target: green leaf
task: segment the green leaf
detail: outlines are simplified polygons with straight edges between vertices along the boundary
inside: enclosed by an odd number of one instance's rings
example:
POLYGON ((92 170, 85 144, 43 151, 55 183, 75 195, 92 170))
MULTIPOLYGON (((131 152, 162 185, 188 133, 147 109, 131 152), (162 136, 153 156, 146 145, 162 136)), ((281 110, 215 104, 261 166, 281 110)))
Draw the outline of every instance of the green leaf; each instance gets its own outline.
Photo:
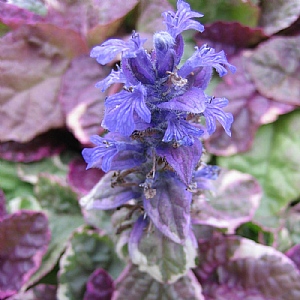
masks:
MULTIPOLYGON (((212 22, 216 20, 233 21, 237 21, 245 25, 253 27, 257 26, 260 11, 259 8, 249 1, 237 0, 201 0, 203 1, 195 0, 190 0, 186 1, 191 5, 192 10, 201 12, 205 16, 199 20, 202 23, 207 23, 212 22)), ((177 0, 169 0, 175 7, 177 0)))
POLYGON ((68 171, 68 167, 67 163, 69 162, 70 158, 70 154, 66 153, 59 156, 58 155, 47 158, 36 162, 28 163, 18 163, 18 174, 21 179, 32 184, 36 184, 38 182, 40 174, 52 174, 58 177, 62 178, 66 178, 68 171))
POLYGON ((264 190, 264 195, 261 201, 261 204, 256 213, 254 220, 260 224, 269 228, 277 227, 281 210, 285 208, 290 202, 300 196, 300 188, 299 184, 300 180, 300 162, 299 158, 300 148, 300 109, 291 113, 283 116, 276 122, 268 125, 262 126, 259 130, 255 139, 253 147, 249 152, 228 157, 218 157, 218 163, 222 166, 231 169, 235 169, 245 173, 249 173, 258 179, 264 190))
POLYGON ((54 175, 46 174, 41 174, 35 187, 35 194, 40 203, 42 207, 59 214, 76 214, 81 215, 81 210, 77 198, 77 194, 62 180, 58 177, 54 175))
POLYGON ((75 232, 69 243, 67 248, 60 261, 60 268, 58 294, 58 299, 62 300, 66 299, 71 300, 82 300, 84 295, 86 282, 93 271, 98 268, 102 268, 106 270, 115 278, 118 274, 123 266, 116 257, 113 250, 113 245, 109 238, 103 235, 98 231, 83 228, 75 232))
POLYGON ((36 211, 42 210, 42 208, 36 198, 31 195, 24 195, 26 196, 22 196, 11 199, 7 205, 7 210, 8 208, 9 213, 14 213, 20 210, 38 210, 36 211))
POLYGON ((18 164, 0 159, 0 187, 4 192, 7 200, 10 201, 9 200, 19 196, 32 195, 33 193, 33 188, 31 184, 21 181, 18 176, 17 168, 18 164))

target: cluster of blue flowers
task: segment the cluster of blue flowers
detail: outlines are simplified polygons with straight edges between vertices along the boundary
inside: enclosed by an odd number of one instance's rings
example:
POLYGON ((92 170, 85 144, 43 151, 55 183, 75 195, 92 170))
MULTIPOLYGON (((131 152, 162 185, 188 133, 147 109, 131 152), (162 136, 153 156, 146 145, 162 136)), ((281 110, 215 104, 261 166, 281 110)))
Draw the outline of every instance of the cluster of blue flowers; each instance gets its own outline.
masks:
POLYGON ((87 168, 100 168, 106 172, 113 170, 117 172, 113 178, 111 191, 118 188, 118 194, 111 203, 96 201, 91 206, 103 209, 113 209, 132 199, 144 209, 141 219, 154 224, 159 231, 176 243, 183 243, 190 231, 190 208, 193 190, 207 188, 206 180, 215 178, 218 167, 201 167, 202 145, 200 139, 205 133, 212 134, 216 128, 216 120, 220 122, 227 134, 230 135, 230 128, 233 121, 232 115, 223 111, 228 102, 226 98, 217 98, 206 95, 204 91, 209 83, 214 68, 221 77, 227 73, 226 67, 234 73, 235 67, 229 64, 223 51, 217 53, 206 45, 196 49, 194 54, 179 67, 184 49, 184 42, 181 33, 186 30, 192 29, 202 32, 205 27, 191 18, 203 17, 200 13, 192 12, 188 3, 178 0, 176 13, 172 12, 163 13, 167 31, 156 32, 153 37, 153 48, 150 52, 143 48, 145 41, 135 31, 128 42, 117 39, 111 39, 94 48, 91 53, 98 63, 104 65, 115 59, 116 55, 121 54, 120 67, 96 85, 104 91, 114 83, 123 83, 123 89, 105 100, 105 113, 102 126, 109 131, 104 137, 92 136, 91 140, 97 147, 83 149, 83 156, 87 163, 87 168))

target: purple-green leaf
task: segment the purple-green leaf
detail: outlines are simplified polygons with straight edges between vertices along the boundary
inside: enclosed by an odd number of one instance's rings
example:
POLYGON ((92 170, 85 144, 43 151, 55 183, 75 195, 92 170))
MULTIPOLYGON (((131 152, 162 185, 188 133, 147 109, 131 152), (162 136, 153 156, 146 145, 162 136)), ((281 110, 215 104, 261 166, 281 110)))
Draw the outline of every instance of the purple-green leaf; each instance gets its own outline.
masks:
POLYGON ((150 300, 155 299, 178 300, 203 300, 205 299, 202 294, 201 287, 194 276, 191 271, 188 275, 181 278, 176 282, 172 284, 163 284, 158 282, 149 275, 139 271, 137 267, 129 264, 116 281, 116 289, 111 300, 121 300, 125 299, 136 300, 150 300))
POLYGON ((151 233, 146 230, 148 223, 144 216, 141 216, 135 224, 131 232, 131 235, 128 244, 129 252, 132 262, 138 266, 140 271, 143 271, 147 273, 158 281, 164 283, 174 283, 181 277, 187 274, 189 270, 195 266, 195 261, 197 254, 197 244, 192 231, 183 244, 174 243, 172 240, 166 238, 158 229, 154 229, 151 233))
POLYGON ((271 247, 265 246, 243 238, 237 237, 216 237, 209 240, 199 242, 199 265, 194 271, 203 288, 205 299, 214 300, 232 299, 233 300, 255 299, 264 300, 297 300, 300 296, 300 272, 289 258, 280 252, 271 247))
POLYGON ((190 226, 190 210, 191 198, 192 196, 190 192, 186 190, 186 186, 177 178, 167 173, 164 177, 157 179, 157 184, 154 186, 156 193, 154 197, 149 199, 145 198, 143 202, 145 210, 157 228, 166 236, 176 243, 180 243, 185 241, 189 234, 190 226))
POLYGON ((20 211, 5 217, 0 221, 0 298, 3 299, 18 292, 29 279, 32 274, 37 270, 41 263, 42 258, 47 248, 50 237, 50 232, 48 228, 48 221, 44 213, 29 211, 20 211))
POLYGON ((191 216, 194 224, 209 225, 218 228, 227 229, 228 233, 234 234, 236 228, 242 224, 251 221, 258 206, 262 195, 262 191, 256 179, 250 175, 241 173, 237 171, 223 171, 215 181, 212 181, 213 191, 204 191, 200 194, 193 197, 191 216))
POLYGON ((264 96, 286 104, 300 105, 300 88, 299 90, 300 80, 299 72, 300 64, 300 50, 299 46, 300 42, 300 36, 293 37, 275 37, 259 45, 247 61, 246 68, 258 91, 264 96))
POLYGON ((196 166, 199 161, 202 154, 202 144, 196 139, 192 146, 181 146, 175 149, 171 144, 167 147, 157 149, 157 153, 162 157, 166 159, 166 160, 175 171, 184 184, 189 185, 192 178, 192 173, 196 166))

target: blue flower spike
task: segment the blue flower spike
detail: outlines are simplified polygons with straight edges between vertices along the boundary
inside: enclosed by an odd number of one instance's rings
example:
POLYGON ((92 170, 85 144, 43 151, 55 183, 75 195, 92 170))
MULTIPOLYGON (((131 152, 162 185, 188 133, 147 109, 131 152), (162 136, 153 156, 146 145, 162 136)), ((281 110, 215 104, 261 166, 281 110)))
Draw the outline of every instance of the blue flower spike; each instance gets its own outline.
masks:
MULTIPOLYGON (((216 121, 220 123, 227 134, 231 135, 230 129, 234 116, 222 110, 229 104, 227 99, 208 96, 205 91, 214 70, 222 77, 229 71, 235 72, 235 67, 228 62, 223 51, 218 52, 206 45, 196 48, 194 54, 179 67, 183 53, 184 43, 181 32, 192 29, 203 33, 204 26, 194 19, 204 15, 192 11, 189 4, 182 0, 177 0, 177 12, 166 12, 162 14, 166 27, 166 31, 156 32, 153 37, 153 50, 147 50, 143 48, 144 41, 135 31, 128 42, 116 39, 111 39, 96 47, 91 52, 91 57, 96 58, 97 62, 103 65, 110 62, 120 55, 120 66, 111 72, 108 77, 97 83, 97 87, 104 91, 115 83, 123 83, 123 90, 106 98, 104 118, 101 125, 110 132, 103 137, 91 136, 91 142, 95 144, 94 148, 83 149, 83 156, 87 164, 87 168, 101 168, 104 172, 116 171, 112 177, 112 183, 109 187, 108 173, 101 186, 117 196, 109 196, 107 191, 103 199, 98 195, 96 207, 103 209, 110 209, 123 203, 122 196, 133 203, 133 207, 142 207, 136 219, 139 225, 132 231, 130 239, 136 248, 145 227, 155 226, 156 230, 174 243, 184 245, 191 239, 191 224, 190 209, 193 192, 197 189, 206 189, 210 187, 209 181, 217 178, 219 168, 214 166, 201 169, 202 144, 201 139, 206 131, 210 136, 216 129, 216 121), (205 126, 198 121, 205 118, 205 126)), ((91 201, 87 201, 92 208, 91 201)))

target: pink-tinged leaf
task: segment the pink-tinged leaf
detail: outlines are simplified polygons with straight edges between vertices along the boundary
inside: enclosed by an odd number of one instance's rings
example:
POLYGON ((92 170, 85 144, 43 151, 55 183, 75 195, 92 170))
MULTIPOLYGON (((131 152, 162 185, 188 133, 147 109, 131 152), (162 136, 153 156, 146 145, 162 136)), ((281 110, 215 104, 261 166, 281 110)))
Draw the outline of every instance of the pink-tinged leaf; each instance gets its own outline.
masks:
POLYGON ((6 201, 5 196, 2 190, 0 190, 0 220, 7 214, 6 211, 6 201))
POLYGON ((184 243, 189 234, 190 226, 190 205, 192 196, 183 183, 171 173, 167 173, 163 176, 157 178, 154 186, 153 184, 153 189, 155 189, 155 196, 149 199, 145 198, 143 200, 145 211, 151 219, 156 227, 166 236, 176 243, 184 243))
POLYGON ((121 300, 125 299, 136 300, 150 300, 154 299, 183 300, 189 299, 190 300, 204 300, 200 285, 191 271, 188 275, 181 278, 173 284, 163 284, 158 282, 149 275, 139 271, 137 267, 129 264, 124 270, 117 280, 116 283, 116 289, 111 300, 121 300))
POLYGON ((300 36, 296 36, 294 37, 275 37, 261 44, 253 52, 247 61, 246 68, 257 89, 262 95, 283 103, 300 106, 300 78, 299 74, 300 62, 300 50, 299 46, 300 42, 300 36))
POLYGON ((39 284, 28 290, 29 291, 19 293, 9 298, 9 300, 42 300, 40 299, 47 300, 57 300, 56 293, 57 291, 57 287, 53 285, 45 284, 39 284))
POLYGON ((177 148, 174 148, 170 145, 169 147, 161 148, 157 149, 157 154, 162 157, 166 159, 166 160, 175 171, 184 184, 189 185, 192 178, 192 174, 196 166, 199 161, 202 154, 202 145, 199 140, 195 140, 194 144, 191 146, 181 146, 177 148))
POLYGON ((226 237, 216 237, 209 240, 199 242, 199 265, 194 271, 203 288, 205 299, 223 300, 227 299, 238 300, 250 299, 269 300, 297 300, 300 296, 300 272, 289 258, 280 252, 271 247, 265 246, 240 237, 226 237))
POLYGON ((229 104, 225 109, 226 112, 231 112, 235 118, 231 128, 232 136, 230 137, 226 134, 221 126, 217 125, 217 131, 206 141, 205 145, 209 152, 218 155, 226 156, 249 150, 253 143, 255 134, 260 125, 273 122, 277 119, 279 115, 292 111, 295 107, 293 105, 277 102, 260 95, 256 90, 255 86, 247 74, 245 65, 249 59, 250 52, 244 51, 238 56, 229 61, 236 66, 237 72, 234 74, 229 73, 224 77, 224 81, 219 84, 215 90, 215 97, 221 96, 229 99, 229 104))
POLYGON ((300 244, 298 244, 296 245, 290 249, 285 253, 286 255, 287 256, 293 261, 299 270, 300 270, 300 244))
POLYGON ((68 66, 69 60, 63 55, 62 51, 49 41, 44 40, 41 36, 39 29, 25 26, 15 31, 9 33, 1 38, 0 51, 0 95, 1 109, 0 116, 2 123, 6 125, 0 127, 0 140, 3 142, 12 140, 19 142, 27 142, 36 136, 47 131, 52 128, 56 128, 63 127, 64 123, 62 111, 59 103, 57 100, 57 94, 60 86, 61 76, 68 66))
POLYGON ((300 2, 297 0, 287 0, 283 1, 279 0, 275 0, 271 1, 267 0, 263 0, 261 3, 261 9, 262 9, 260 22, 260 26, 262 26, 264 30, 267 34, 271 35, 279 31, 288 27, 295 21, 299 18, 300 14, 300 2))
POLYGON ((69 167, 68 178, 68 182, 73 190, 79 194, 79 195, 83 195, 88 193, 99 181, 104 175, 105 174, 102 170, 95 168, 93 168, 86 170, 86 166, 87 166, 86 162, 81 158, 77 158, 70 162, 69 167))
POLYGON ((38 161, 44 158, 58 154, 63 150, 72 142, 72 138, 70 133, 65 131, 59 130, 52 130, 36 137, 32 140, 26 143, 8 142, 0 143, 0 157, 4 159, 9 161, 20 162, 31 162, 38 161))
POLYGON ((258 206, 262 195, 262 190, 257 180, 250 175, 235 171, 222 171, 218 178, 214 181, 211 182, 213 189, 212 191, 204 191, 199 194, 196 194, 193 198, 191 215, 193 223, 197 224, 208 225, 218 228, 226 229, 228 233, 233 234, 236 228, 242 224, 251 221, 258 206))
POLYGON ((209 24, 205 24, 205 31, 202 33, 197 33, 195 36, 196 44, 200 47, 204 44, 216 49, 216 52, 223 50, 226 54, 227 57, 237 54, 241 50, 245 48, 251 47, 257 44, 261 41, 267 38, 262 29, 258 28, 253 28, 246 26, 242 25, 241 23, 235 22, 216 21, 216 22, 209 24))
POLYGON ((111 300, 112 295, 114 290, 114 284, 113 280, 109 274, 104 270, 104 269, 100 268, 94 271, 90 276, 86 285, 86 291, 84 295, 84 299, 82 300, 111 300))
POLYGON ((48 228, 48 222, 46 217, 42 212, 20 211, 18 212, 7 216, 0 221, 0 298, 2 299, 18 292, 30 277, 37 270, 41 263, 42 257, 46 250, 50 239, 50 232, 48 228))
POLYGON ((85 55, 75 58, 72 62, 70 67, 64 75, 62 84, 59 95, 59 100, 62 105, 66 118, 67 125, 81 143, 88 144, 90 139, 90 136, 94 134, 99 134, 103 132, 101 125, 100 127, 104 112, 104 100, 107 95, 95 87, 95 84, 102 79, 107 76, 110 70, 97 64, 91 57, 85 55))

